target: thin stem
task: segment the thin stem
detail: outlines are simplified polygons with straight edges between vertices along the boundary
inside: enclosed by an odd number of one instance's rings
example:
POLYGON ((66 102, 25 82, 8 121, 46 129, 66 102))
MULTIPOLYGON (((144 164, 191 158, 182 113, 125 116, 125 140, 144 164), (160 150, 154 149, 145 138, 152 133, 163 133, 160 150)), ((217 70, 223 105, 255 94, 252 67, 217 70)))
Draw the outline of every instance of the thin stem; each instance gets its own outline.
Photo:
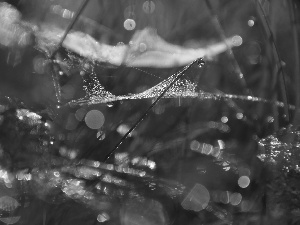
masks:
POLYGON ((65 31, 63 36, 60 41, 57 45, 56 49, 53 51, 50 57, 50 59, 54 59, 53 58, 61 46, 68 34, 73 27, 76 22, 78 19, 81 13, 82 13, 86 6, 89 1, 90 0, 84 0, 79 8, 79 9, 76 13, 76 14, 71 22, 65 31))
POLYGON ((52 62, 52 65, 50 70, 52 79, 53 80, 55 92, 58 104, 59 103, 61 103, 61 91, 59 83, 59 79, 54 67, 54 57, 62 45, 63 42, 70 31, 76 22, 80 15, 83 11, 89 0, 84 0, 79 8, 79 9, 71 22, 67 28, 63 36, 60 41, 57 45, 55 49, 51 54, 49 57, 52 62))
POLYGON ((283 69, 281 58, 276 44, 274 39, 274 35, 271 28, 266 15, 264 11, 261 3, 257 0, 253 0, 256 5, 257 5, 258 13, 262 17, 261 19, 265 26, 265 30, 267 34, 269 34, 268 38, 270 42, 273 49, 274 55, 277 59, 278 73, 280 73, 281 77, 281 82, 279 82, 281 86, 282 91, 283 91, 282 95, 284 104, 284 109, 286 116, 286 120, 289 124, 291 116, 291 115, 289 108, 288 109, 289 101, 287 93, 286 78, 286 74, 284 68, 283 69))
POLYGON ((229 59, 231 60, 234 71, 238 76, 238 78, 241 82, 242 86, 246 89, 246 94, 249 95, 249 94, 252 95, 251 91, 248 88, 242 72, 240 67, 233 53, 232 49, 228 44, 224 29, 223 29, 216 13, 210 1, 209 0, 205 0, 207 7, 212 18, 212 21, 223 42, 227 45, 227 49, 228 49, 226 52, 229 59))
POLYGON ((202 58, 194 60, 192 63, 191 63, 185 67, 180 71, 176 74, 175 78, 161 93, 156 99, 148 108, 144 113, 136 122, 128 131, 120 140, 116 145, 105 157, 104 162, 106 162, 118 148, 133 130, 142 122, 150 111, 157 103, 166 93, 173 85, 173 84, 181 78, 190 67, 196 63, 198 63, 198 65, 202 65, 200 64, 205 62, 203 60, 202 58))
POLYGON ((299 38, 297 28, 296 11, 295 6, 292 0, 289 0, 288 3, 289 12, 291 25, 292 29, 293 39, 295 51, 294 53, 295 61, 294 59, 295 63, 294 73, 295 79, 294 79, 296 87, 296 100, 295 105, 296 107, 294 116, 293 120, 293 124, 298 123, 299 123, 300 112, 298 112, 300 105, 300 64, 299 45, 299 38))
POLYGON ((57 74, 54 63, 51 63, 50 70, 51 75, 53 82, 55 91, 56 99, 57 97, 57 101, 60 105, 61 101, 61 91, 59 83, 57 74))

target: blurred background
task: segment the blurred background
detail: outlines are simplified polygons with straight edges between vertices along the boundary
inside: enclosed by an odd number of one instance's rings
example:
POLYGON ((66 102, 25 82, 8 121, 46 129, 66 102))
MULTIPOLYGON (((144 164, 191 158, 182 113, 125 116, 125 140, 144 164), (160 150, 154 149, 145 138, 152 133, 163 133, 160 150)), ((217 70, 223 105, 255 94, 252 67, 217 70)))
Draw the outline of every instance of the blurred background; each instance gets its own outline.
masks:
MULTIPOLYGON (((87 189, 97 197, 83 200, 65 193, 60 186, 50 186, 39 175, 58 171, 63 174, 61 166, 46 164, 48 156, 76 163, 83 159, 103 163, 106 157, 154 101, 153 99, 136 99, 97 104, 71 105, 66 103, 86 96, 85 87, 88 78, 93 86, 101 87, 115 95, 125 95, 142 92, 154 86, 183 68, 139 68, 91 62, 60 47, 55 56, 58 62, 52 69, 52 63, 44 52, 37 48, 35 35, 29 37, 25 44, 5 44, 10 42, 0 41, 0 94, 24 103, 13 107, 17 109, 27 109, 40 115, 49 126, 48 131, 40 130, 27 136, 20 124, 1 116, 2 132, 1 146, 8 156, 3 158, 3 168, 14 172, 27 168, 36 169, 37 179, 30 185, 28 205, 22 203, 17 210, 5 210, 8 196, 16 198, 22 196, 18 188, 7 187, 7 182, 1 182, 0 196, 1 220, 4 224, 119 224, 126 225, 143 224, 156 225, 181 224, 299 224, 300 214, 298 200, 292 200, 299 194, 298 172, 282 172, 280 162, 275 168, 256 157, 264 151, 258 143, 262 139, 289 125, 297 127, 299 120, 300 91, 299 64, 299 2, 292 0, 257 0, 250 1, 222 0, 89 0, 81 12, 72 29, 89 35, 99 42, 113 46, 128 45, 137 30, 149 27, 156 29, 158 35, 168 42, 187 48, 203 48, 236 35, 241 44, 206 61, 205 67, 192 66, 183 77, 195 84, 196 90, 219 95, 226 94, 246 96, 246 98, 204 99, 200 98, 162 98, 150 111, 140 124, 132 131, 105 165, 121 165, 125 168, 137 166, 152 178, 131 177, 132 171, 122 175, 105 170, 100 178, 92 180, 76 174, 72 178, 85 183, 87 189), (34 138, 55 143, 50 147, 37 148, 33 154, 32 147, 42 144, 28 142, 34 138), (119 180, 133 184, 123 186, 115 180, 108 181, 106 176, 115 175, 119 180), (271 101, 251 101, 247 96, 259 97, 271 101), (275 100, 294 106, 276 107, 275 100), (61 90, 61 103, 57 99, 57 88, 61 90), (100 179, 102 188, 92 189, 100 179)), ((67 30, 85 1, 79 0, 12 0, 7 2, 21 14, 0 17, 3 23, 18 18, 27 29, 36 31, 46 24, 49 29, 56 28, 67 30)), ((294 160, 298 163, 297 148, 294 160)))

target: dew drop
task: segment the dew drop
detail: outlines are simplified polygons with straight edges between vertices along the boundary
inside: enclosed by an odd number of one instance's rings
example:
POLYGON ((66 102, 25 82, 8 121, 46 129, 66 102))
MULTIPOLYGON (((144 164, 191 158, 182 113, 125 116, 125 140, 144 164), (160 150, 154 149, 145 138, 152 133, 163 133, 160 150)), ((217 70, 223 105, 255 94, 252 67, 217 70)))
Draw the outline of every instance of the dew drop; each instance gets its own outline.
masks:
POLYGON ((74 12, 69 11, 71 10, 64 9, 62 15, 62 17, 66 19, 70 19, 74 16, 74 12))
MULTIPOLYGON (((117 131, 119 134, 123 136, 124 135, 130 130, 130 127, 126 124, 120 124, 122 125, 118 126, 117 131)), ((132 132, 131 134, 128 135, 131 136, 132 136, 132 132)))
POLYGON ((269 115, 266 119, 267 122, 269 123, 273 123, 274 121, 274 117, 270 116, 269 115))
POLYGON ((204 66, 205 64, 204 60, 201 58, 200 57, 197 61, 198 68, 199 66, 200 68, 204 66))
POLYGON ((198 166, 196 169, 198 173, 205 174, 207 171, 205 167, 198 166))

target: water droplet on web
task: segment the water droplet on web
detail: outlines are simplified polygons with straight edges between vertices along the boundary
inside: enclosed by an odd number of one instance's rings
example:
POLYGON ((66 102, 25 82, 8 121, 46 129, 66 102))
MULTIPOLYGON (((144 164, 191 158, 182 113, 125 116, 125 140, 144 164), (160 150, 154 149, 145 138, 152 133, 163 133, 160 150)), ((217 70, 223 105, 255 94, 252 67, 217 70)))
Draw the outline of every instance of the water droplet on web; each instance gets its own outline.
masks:
POLYGON ((201 58, 200 57, 197 61, 198 68, 199 66, 200 68, 204 66, 205 65, 205 61, 201 58))
POLYGON ((108 108, 109 107, 110 108, 114 106, 114 103, 112 102, 110 102, 106 104, 108 108))
POLYGON ((69 19, 73 18, 74 14, 75 13, 67 9, 64 9, 61 16, 66 19, 69 19))
POLYGON ((200 166, 199 165, 196 169, 198 173, 203 174, 205 174, 207 171, 205 167, 200 166))
POLYGON ((274 121, 274 117, 270 116, 269 115, 266 119, 267 122, 269 123, 273 123, 274 121))
MULTIPOLYGON (((192 82, 187 79, 182 78, 178 79, 178 76, 183 72, 181 71, 172 75, 166 79, 154 86, 142 92, 135 94, 122 95, 118 96, 114 95, 105 89, 100 83, 95 73, 83 76, 83 87, 86 93, 86 97, 80 99, 74 100, 68 103, 70 106, 83 105, 92 105, 102 103, 107 103, 107 107, 111 107, 113 103, 111 102, 126 100, 142 99, 151 98, 155 98, 159 97, 166 88, 170 86, 168 90, 163 97, 166 98, 197 98, 200 100, 210 99, 215 100, 236 99, 244 101, 259 102, 266 103, 275 104, 279 107, 284 107, 283 103, 278 101, 274 102, 262 98, 251 96, 238 95, 228 94, 215 94, 207 92, 201 90, 196 93, 196 84, 192 82), (175 82, 173 81, 179 79, 175 82), (173 85, 171 86, 171 82, 173 85)), ((201 58, 196 61, 198 65, 203 66, 204 62, 201 58)), ((242 116, 242 112, 236 115, 238 119, 242 116)), ((296 107, 288 105, 291 109, 296 107)))
POLYGON ((105 89, 100 83, 96 75, 97 74, 91 73, 93 74, 85 75, 83 78, 83 88, 86 93, 86 97, 73 101, 70 102, 70 104, 77 104, 81 105, 86 104, 94 104, 102 102, 102 103, 107 102, 114 101, 116 100, 116 96, 111 93, 110 92, 105 90, 105 89))
POLYGON ((136 26, 136 22, 132 19, 126 19, 124 22, 124 28, 129 31, 134 30, 136 26))
MULTIPOLYGON (((179 79, 173 84, 165 94, 164 97, 172 98, 177 97, 186 97, 190 96, 191 97, 196 94, 195 90, 196 88, 196 84, 195 84, 190 81, 186 79, 179 79)), ((141 93, 130 95, 130 99, 134 99, 153 98, 158 97, 163 91, 163 90, 171 84, 178 76, 178 74, 174 74, 153 87, 141 93)))
MULTIPOLYGON (((122 124, 118 126, 117 131, 119 134, 123 136, 124 135, 130 130, 130 126, 126 124, 122 124)), ((131 136, 136 133, 135 132, 135 131, 133 131, 128 135, 131 136)))
POLYGON ((91 129, 100 129, 103 125, 105 121, 105 118, 102 112, 98 110, 92 110, 88 112, 85 117, 85 122, 87 126, 91 129))

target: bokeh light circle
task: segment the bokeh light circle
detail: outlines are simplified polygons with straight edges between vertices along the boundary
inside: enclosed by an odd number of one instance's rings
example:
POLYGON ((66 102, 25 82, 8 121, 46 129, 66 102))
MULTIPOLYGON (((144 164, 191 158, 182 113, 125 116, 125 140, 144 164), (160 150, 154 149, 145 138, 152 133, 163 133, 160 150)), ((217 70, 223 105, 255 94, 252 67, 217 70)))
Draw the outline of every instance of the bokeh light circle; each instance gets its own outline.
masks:
POLYGON ((242 200, 242 195, 239 193, 232 193, 230 196, 229 202, 231 203, 229 204, 236 206, 240 204, 242 200))
POLYGON ((152 1, 145 1, 143 4, 143 11, 147 14, 152 14, 154 12, 155 8, 155 3, 152 1))
POLYGON ((247 188, 249 186, 250 182, 250 178, 247 176, 241 176, 238 180, 238 185, 242 188, 247 188))
POLYGON ((125 29, 130 31, 135 29, 136 25, 136 22, 132 19, 126 19, 124 22, 124 27, 125 29))
POLYGON ((255 24, 254 20, 250 19, 249 21, 248 19, 248 26, 253 27, 255 24))
POLYGON ((188 194, 182 202, 181 204, 184 209, 193 211, 198 212, 206 208, 207 207, 210 200, 210 195, 207 189, 207 188, 200 184, 196 184, 193 188, 188 194))
POLYGON ((87 112, 85 108, 79 108, 77 111, 76 109, 75 116, 78 121, 82 121, 84 118, 87 112))
POLYGON ((242 37, 238 35, 236 35, 232 37, 232 42, 233 46, 237 46, 235 47, 242 45, 243 41, 242 37))
POLYGON ((190 149, 194 151, 195 151, 199 150, 200 146, 200 144, 197 140, 193 140, 190 144, 190 149))
POLYGON ((107 213, 103 212, 103 213, 98 214, 97 219, 98 222, 102 223, 107 221, 111 218, 110 217, 107 213))
POLYGON ((102 112, 98 110, 91 110, 86 114, 85 118, 85 122, 87 126, 91 129, 100 129, 103 125, 105 121, 105 118, 102 112))
POLYGON ((167 207, 160 202, 155 200, 150 199, 146 199, 142 201, 130 200, 125 204, 121 207, 120 214, 121 225, 126 225, 141 224, 145 225, 147 224, 151 225, 157 224, 155 225, 169 224, 169 214, 168 207, 167 207))

